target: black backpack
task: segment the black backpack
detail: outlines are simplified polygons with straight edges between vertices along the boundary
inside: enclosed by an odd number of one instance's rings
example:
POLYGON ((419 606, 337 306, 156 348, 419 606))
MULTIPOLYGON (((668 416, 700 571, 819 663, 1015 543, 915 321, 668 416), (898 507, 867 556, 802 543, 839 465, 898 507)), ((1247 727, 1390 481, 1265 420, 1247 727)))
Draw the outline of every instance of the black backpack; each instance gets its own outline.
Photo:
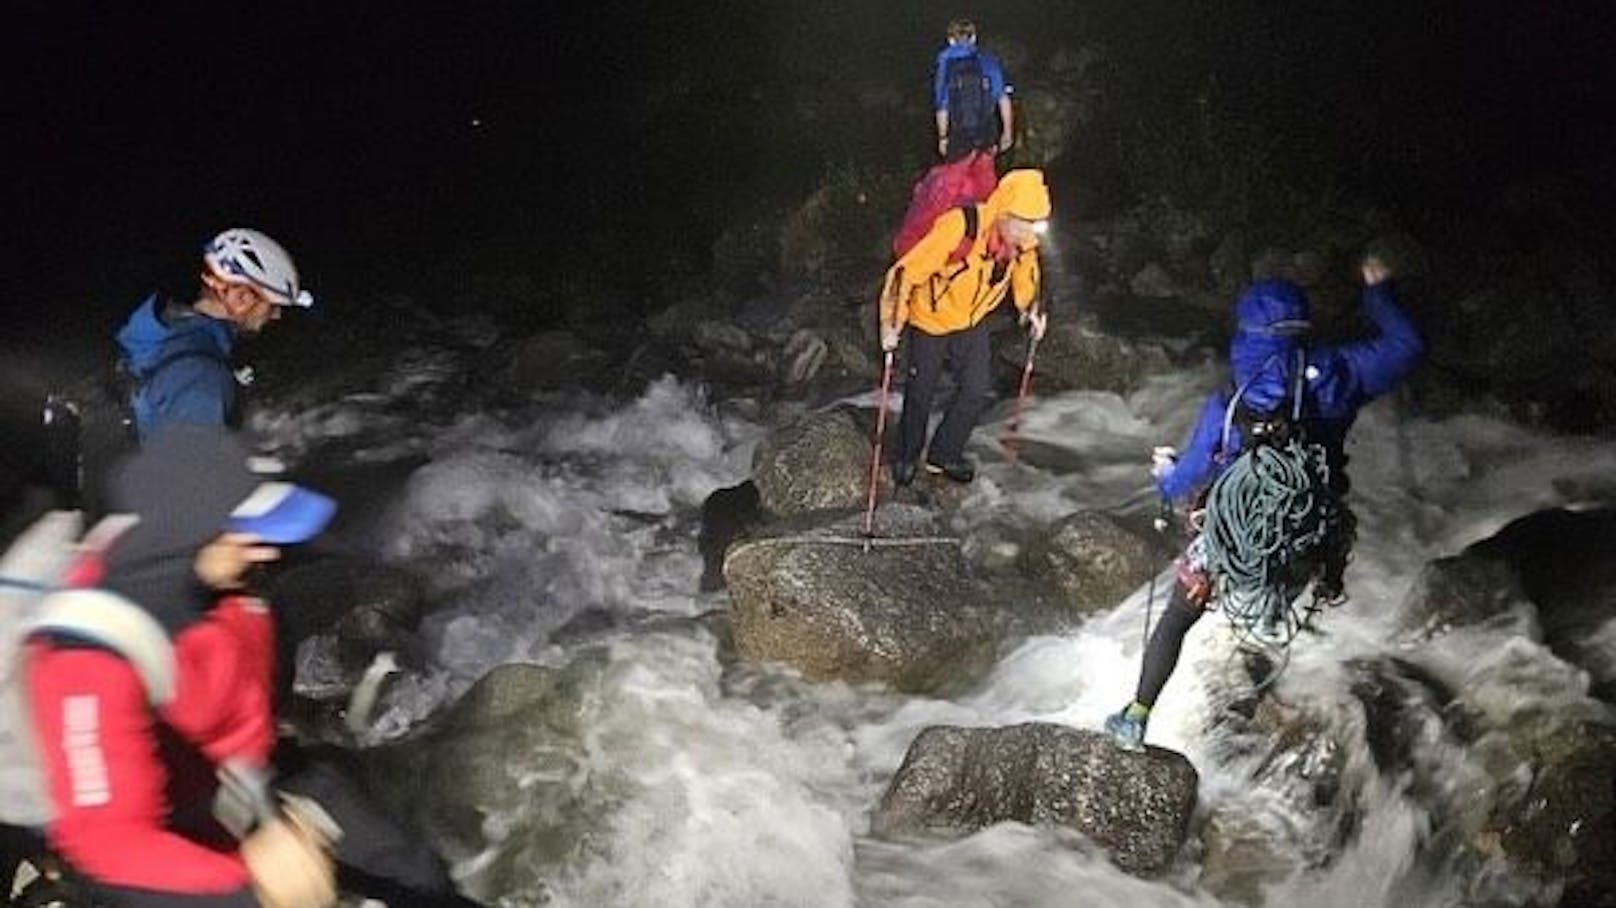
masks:
POLYGON ((996 104, 992 96, 991 83, 983 68, 980 54, 973 53, 948 60, 946 73, 948 126, 948 147, 950 158, 974 150, 988 150, 996 147, 999 133, 996 104))

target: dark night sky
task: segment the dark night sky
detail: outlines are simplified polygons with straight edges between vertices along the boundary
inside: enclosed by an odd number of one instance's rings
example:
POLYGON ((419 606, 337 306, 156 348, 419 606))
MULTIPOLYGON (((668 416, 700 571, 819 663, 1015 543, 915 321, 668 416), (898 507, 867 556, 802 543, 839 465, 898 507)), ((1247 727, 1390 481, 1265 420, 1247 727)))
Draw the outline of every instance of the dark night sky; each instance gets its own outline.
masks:
MULTIPOLYGON (((14 310, 49 295, 71 314, 81 305, 124 308, 151 276, 189 267, 191 245, 225 222, 252 222, 288 240, 317 290, 412 289, 422 261, 451 266, 466 250, 543 260, 543 268, 610 259, 618 270, 657 273, 647 245, 688 223, 695 246, 750 194, 800 190, 819 163, 774 143, 791 113, 790 86, 811 71, 848 84, 848 96, 873 84, 919 94, 947 9, 914 0, 874 3, 604 0, 563 13, 540 3, 381 4, 354 2, 188 5, 12 0, 3 34, 7 219, 6 305, 14 310)), ((1140 83, 1215 85, 1224 111, 1267 124, 1303 145, 1326 144, 1350 180, 1392 196, 1450 199, 1536 173, 1609 174, 1615 74, 1612 15, 1577 2, 1258 2, 1000 0, 976 12, 985 29, 1074 46, 1099 36, 1140 83)))

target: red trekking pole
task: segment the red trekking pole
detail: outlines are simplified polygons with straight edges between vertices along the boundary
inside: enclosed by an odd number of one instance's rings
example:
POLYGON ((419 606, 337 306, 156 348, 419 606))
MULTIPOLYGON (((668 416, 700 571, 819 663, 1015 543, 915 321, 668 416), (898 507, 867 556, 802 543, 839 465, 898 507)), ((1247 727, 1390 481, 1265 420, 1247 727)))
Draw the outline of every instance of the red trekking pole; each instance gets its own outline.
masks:
POLYGON ((1017 457, 1014 442, 1030 387, 1035 365, 1035 358, 1039 340, 1035 336, 1030 338, 1024 367, 1022 371, 1018 392, 1011 416, 1006 425, 1004 433, 1001 438, 1001 444, 1008 464, 1014 467, 1017 457))
POLYGON ((867 505, 864 527, 864 534, 867 540, 873 536, 873 516, 878 494, 884 434, 894 359, 894 351, 884 351, 884 362, 878 397, 878 414, 872 449, 867 505))

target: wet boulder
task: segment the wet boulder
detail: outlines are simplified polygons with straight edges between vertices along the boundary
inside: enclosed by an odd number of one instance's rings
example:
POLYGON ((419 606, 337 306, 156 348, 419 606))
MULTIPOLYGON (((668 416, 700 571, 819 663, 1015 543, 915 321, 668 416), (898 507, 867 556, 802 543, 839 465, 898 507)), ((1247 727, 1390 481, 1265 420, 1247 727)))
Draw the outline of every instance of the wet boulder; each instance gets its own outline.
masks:
POLYGON ((1477 624, 1529 604, 1517 573, 1505 560, 1468 551, 1458 555, 1437 559, 1427 563, 1407 595, 1399 610, 1402 635, 1409 640, 1424 640, 1440 636, 1456 628, 1477 624))
POLYGON ((1262 895, 1263 887, 1281 883, 1301 869, 1297 857, 1287 852, 1288 831, 1280 820, 1254 811, 1241 810, 1237 805, 1214 810, 1203 825, 1200 835, 1203 850, 1200 883, 1223 903, 1256 906, 1266 903, 1262 895))
POLYGON ((708 496, 701 507, 701 526, 698 538, 698 548, 703 560, 703 572, 700 582, 700 589, 707 592, 723 587, 722 567, 724 556, 730 545, 761 525, 764 520, 759 492, 755 483, 748 480, 733 486, 717 489, 708 496))
POLYGON ((1616 730, 1604 709, 1576 692, 1585 680, 1540 645, 1516 634, 1500 646, 1487 641, 1505 632, 1489 625, 1451 631, 1448 639, 1412 645, 1403 657, 1356 658, 1344 664, 1360 714, 1329 717, 1308 707, 1289 708, 1268 697, 1255 709, 1247 742, 1260 750, 1252 781, 1286 794, 1289 817, 1308 816, 1310 823, 1263 824, 1264 817, 1232 815, 1202 832, 1206 851, 1202 880, 1229 898, 1280 871, 1283 855, 1334 854, 1361 832, 1373 780, 1396 780, 1401 796, 1429 816, 1433 837, 1415 857, 1423 874, 1460 881, 1468 904, 1616 904, 1616 863, 1611 862, 1611 842, 1616 839, 1616 794, 1608 769, 1616 759, 1616 730), (1456 661, 1445 651, 1456 645, 1485 647, 1483 653, 1456 661), (1241 843, 1260 839, 1261 853, 1241 852, 1241 843), (1368 766, 1349 758, 1353 752, 1367 752, 1368 766))
POLYGON ((1533 617, 1534 637, 1539 637, 1561 658, 1591 673, 1597 694, 1608 701, 1616 698, 1616 661, 1607 654, 1600 632, 1616 615, 1616 509, 1596 508, 1586 510, 1546 509, 1517 519, 1489 538, 1474 544, 1458 555, 1433 561, 1425 568, 1403 606, 1404 625, 1410 638, 1422 639, 1513 611, 1533 617))
POLYGON ((1559 657, 1589 672, 1595 684, 1595 693, 1608 701, 1616 700, 1616 658, 1611 655, 1603 630, 1616 618, 1616 509, 1604 507, 1581 510, 1546 509, 1515 520, 1492 537, 1470 547, 1465 554, 1505 560, 1519 578, 1519 587, 1536 607, 1544 640, 1559 657))
POLYGON ((815 680, 883 682, 905 691, 928 691, 986 669, 1002 629, 987 590, 968 575, 957 539, 937 535, 929 511, 899 504, 881 509, 882 536, 866 540, 860 517, 795 533, 783 527, 772 527, 769 535, 731 546, 722 570, 730 592, 733 633, 738 654, 750 662, 780 662, 815 680))
MULTIPOLYGON (((1147 377, 1172 371, 1173 365, 1166 349, 1159 344, 1112 335, 1081 324, 1053 321, 1038 349, 1035 367, 1034 390, 1044 392, 1079 390, 1109 391, 1124 394, 1138 389, 1147 377)), ((1001 355, 1019 367, 1024 364, 1026 347, 1019 339, 1013 348, 1001 348, 1001 355)))
POLYGON ((1512 790, 1470 837, 1470 844, 1480 854, 1510 871, 1563 887, 1562 905, 1616 906, 1616 787, 1612 784, 1611 767, 1616 764, 1616 728, 1604 723, 1572 722, 1512 741, 1513 748, 1524 761, 1526 785, 1512 790))
POLYGON ((266 597, 275 604, 283 643, 293 644, 316 633, 335 632, 338 643, 338 653, 345 670, 360 671, 378 652, 391 651, 411 655, 418 646, 415 631, 427 607, 423 591, 426 585, 412 572, 398 566, 351 555, 316 555, 309 560, 293 563, 271 574, 266 597))
POLYGON ((400 816, 425 833, 441 855, 455 864, 475 858, 475 871, 460 881, 470 895, 485 898, 529 890, 546 870, 553 871, 575 852, 579 836, 599 817, 570 782, 584 771, 582 737, 588 692, 599 684, 606 660, 602 651, 588 650, 560 669, 512 663, 494 668, 427 727, 403 740, 363 751, 364 765, 374 791, 400 816))
POLYGON ((708 320, 696 324, 691 340, 697 349, 701 376, 710 384, 726 387, 746 387, 773 384, 777 367, 774 352, 769 345, 752 336, 745 329, 730 321, 708 320))
POLYGON ((1077 831, 1103 849, 1118 866, 1134 874, 1149 875, 1164 870, 1183 845, 1197 797, 1198 773, 1183 755, 1152 746, 1139 753, 1121 751, 1101 733, 1045 723, 1028 723, 1004 728, 928 727, 915 739, 875 814, 871 831, 885 837, 921 834, 963 834, 1001 822, 1060 825, 1077 831))
POLYGON ((861 421, 847 410, 839 409, 809 413, 771 432, 757 447, 753 461, 753 476, 765 511, 781 517, 823 510, 852 510, 865 506, 871 453, 871 441, 861 421))
POLYGON ((801 204, 785 216, 779 234, 780 249, 778 262, 781 273, 791 277, 822 277, 879 274, 890 262, 891 213, 903 210, 913 176, 906 170, 879 171, 866 169, 841 168, 829 174, 801 204))
POLYGON ((1160 541, 1146 536, 1111 515, 1096 511, 1080 511, 1059 520, 1034 542, 1026 556, 1028 573, 1046 576, 1059 592, 1059 598, 1070 614, 1085 615, 1115 605, 1151 578, 1172 557, 1173 551, 1160 541))
POLYGON ((828 343, 819 333, 807 328, 799 328, 790 335, 781 351, 781 383, 789 388, 797 388, 806 384, 816 376, 827 360, 830 350, 828 343))
POLYGON ((496 379, 501 390, 516 394, 530 394, 566 388, 588 387, 607 365, 608 356, 569 331, 551 329, 514 342, 500 352, 505 358, 496 379))

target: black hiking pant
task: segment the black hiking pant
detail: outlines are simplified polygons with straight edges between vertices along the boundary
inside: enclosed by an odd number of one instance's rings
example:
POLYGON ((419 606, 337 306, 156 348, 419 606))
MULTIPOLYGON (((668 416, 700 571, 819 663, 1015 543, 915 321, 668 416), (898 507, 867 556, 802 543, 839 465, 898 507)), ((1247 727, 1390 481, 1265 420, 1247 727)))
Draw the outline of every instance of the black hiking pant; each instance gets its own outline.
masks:
POLYGON ((926 450, 928 462, 941 466, 963 462, 966 443, 977 422, 992 399, 990 335, 986 323, 982 322, 964 330, 942 335, 930 335, 915 329, 909 329, 908 365, 903 410, 895 440, 894 461, 913 465, 926 450), (926 437, 934 396, 946 367, 955 375, 956 392, 927 450, 926 437))
POLYGON ((343 833, 332 849, 339 871, 339 886, 345 891, 383 900, 391 908, 445 908, 478 904, 457 893, 444 862, 431 848, 424 837, 387 811, 365 787, 352 757, 334 748, 304 749, 283 741, 274 758, 279 775, 274 786, 281 791, 309 798, 324 808, 343 833))
POLYGON ((1135 700, 1144 706, 1153 707, 1167 681, 1175 669, 1180 656, 1184 639, 1191 628, 1205 614, 1205 609, 1192 603, 1182 584, 1174 583, 1169 601, 1145 648, 1135 700))

